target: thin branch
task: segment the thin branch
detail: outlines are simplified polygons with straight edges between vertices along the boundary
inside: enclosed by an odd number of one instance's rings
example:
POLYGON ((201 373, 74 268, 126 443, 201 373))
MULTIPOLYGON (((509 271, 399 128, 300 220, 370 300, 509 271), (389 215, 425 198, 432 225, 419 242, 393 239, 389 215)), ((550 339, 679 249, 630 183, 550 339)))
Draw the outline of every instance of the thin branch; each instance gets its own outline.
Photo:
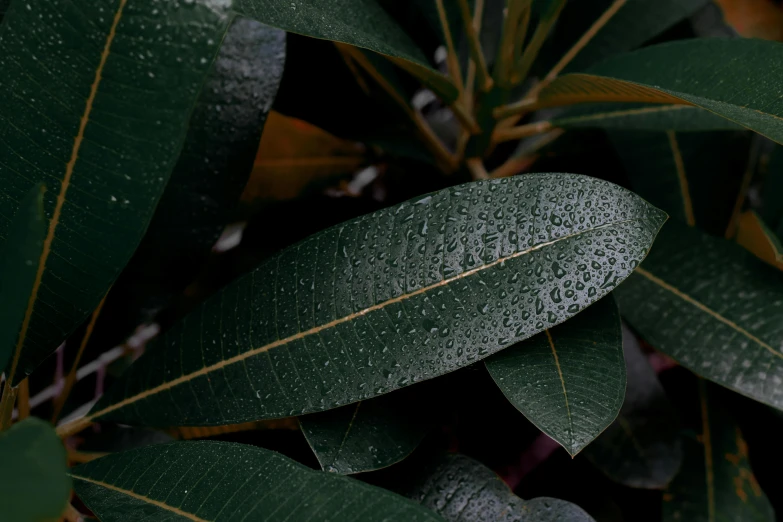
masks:
POLYGON ((336 46, 341 57, 352 74, 360 88, 365 94, 369 96, 371 92, 367 83, 357 67, 351 55, 345 51, 345 49, 339 46, 336 46))
POLYGON ((512 73, 511 80, 512 84, 519 84, 526 78, 544 43, 552 27, 557 20, 565 4, 565 0, 554 0, 550 7, 550 11, 539 22, 520 60, 516 65, 512 73))
POLYGON ((62 519, 66 522, 84 522, 84 517, 72 504, 68 503, 65 510, 62 514, 62 519))
POLYGON ((77 370, 85 349, 88 344, 107 297, 108 292, 100 302, 92 314, 83 336, 77 353, 70 370, 67 376, 62 390, 60 394, 54 402, 51 422, 55 424, 59 417, 63 407, 76 381, 77 370))
POLYGON ((489 175, 484 165, 482 160, 479 158, 471 158, 466 160, 466 163, 471 173, 474 180, 489 179, 489 175))
POLYGON ((508 88, 515 58, 518 52, 517 46, 519 45, 518 32, 525 17, 529 15, 532 0, 519 0, 509 2, 505 15, 502 37, 498 50, 493 75, 496 82, 504 88, 508 88))
POLYGON ((459 101, 449 107, 453 112, 455 116, 465 130, 472 134, 476 134, 480 132, 480 129, 475 119, 465 108, 459 101))
POLYGON ((533 123, 505 129, 497 129, 493 135, 493 142, 498 143, 516 140, 527 137, 534 136, 548 132, 554 128, 551 122, 547 121, 541 121, 533 123))
POLYGON ((472 62, 476 64, 479 84, 482 91, 487 92, 492 88, 493 82, 488 70, 485 57, 482 48, 478 32, 472 16, 470 10, 467 0, 458 0, 460 11, 465 28, 467 38, 472 59, 472 62))
POLYGON ((443 0, 435 0, 439 18, 442 28, 447 49, 447 64, 449 72, 455 83, 460 93, 460 99, 462 99, 464 94, 464 87, 461 70, 446 12, 443 2, 443 0))
MULTIPOLYGON (((471 59, 468 64, 467 75, 465 89, 465 103, 466 109, 470 112, 472 112, 474 107, 474 87, 476 72, 476 63, 471 59)), ((481 34, 484 10, 484 0, 476 0, 473 16, 473 23, 476 33, 481 34)))
POLYGON ((526 98, 522 100, 511 104, 498 107, 494 109, 493 114, 496 119, 503 119, 509 117, 523 114, 531 110, 536 105, 537 101, 533 98, 526 98))
POLYGON ((9 378, 6 379, 3 391, 2 401, 0 401, 0 431, 3 431, 11 426, 11 420, 18 391, 18 387, 11 387, 9 378))
POLYGON ((533 139, 523 142, 514 154, 504 163, 490 173, 490 178, 496 178, 509 177, 521 173, 532 165, 539 157, 538 151, 556 140, 564 133, 564 129, 555 129, 533 139))
POLYGON ((75 450, 69 449, 67 451, 67 457, 69 461, 73 463, 80 464, 86 463, 108 455, 110 453, 104 452, 83 452, 75 450))
POLYGON ((736 233, 739 218, 749 189, 755 173, 755 170, 761 151, 760 143, 758 139, 754 139, 752 143, 748 160, 741 184, 732 212, 729 223, 725 232, 725 239, 732 239, 736 233))

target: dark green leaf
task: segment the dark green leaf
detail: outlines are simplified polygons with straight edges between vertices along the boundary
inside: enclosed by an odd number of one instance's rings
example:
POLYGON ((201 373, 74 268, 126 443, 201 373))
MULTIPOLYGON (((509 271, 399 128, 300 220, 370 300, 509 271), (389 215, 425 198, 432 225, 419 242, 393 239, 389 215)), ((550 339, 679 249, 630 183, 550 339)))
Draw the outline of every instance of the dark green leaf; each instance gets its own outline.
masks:
POLYGON ((552 119, 553 127, 572 128, 602 128, 607 129, 677 131, 744 130, 742 126, 701 108, 687 105, 606 103, 580 105, 570 108, 552 119))
POLYGON ((673 218, 697 227, 716 235, 723 235, 731 218, 742 183, 743 174, 747 167, 750 144, 750 133, 712 132, 706 133, 644 132, 612 131, 609 135, 624 165, 633 190, 648 201, 665 211, 673 218))
POLYGON ((8 362, 14 352, 19 332, 32 290, 37 270, 37 262, 41 255, 46 229, 46 223, 43 208, 43 196, 45 188, 41 185, 37 185, 25 196, 10 224, 7 237, 0 245, 0 369, 5 369, 8 362))
POLYGON ((113 346, 120 342, 140 323, 153 319, 155 313, 177 295, 193 280, 232 214, 251 172, 265 121, 280 83, 285 56, 285 32, 239 17, 232 23, 194 109, 184 147, 142 242, 110 293, 91 339, 96 346, 113 346))
POLYGON ((464 367, 565 320, 608 293, 643 259, 666 215, 629 192, 604 181, 568 174, 537 174, 517 178, 477 182, 440 191, 333 227, 281 252, 216 295, 158 340, 102 399, 85 421, 100 418, 155 426, 227 424, 327 410, 369 398, 464 367))
POLYGON ((611 479, 629 487, 659 489, 666 487, 678 471, 682 460, 682 450, 679 435, 680 425, 676 413, 654 371, 650 366, 635 337, 629 330, 623 329, 623 340, 628 382, 623 405, 616 421, 590 445, 585 449, 585 455, 591 462, 611 479))
POLYGON ((409 37, 375 0, 234 0, 234 9, 241 14, 286 31, 321 39, 342 42, 402 60, 407 67, 448 103, 455 101, 459 94, 457 88, 448 78, 431 68, 421 51, 409 37))
POLYGON ((762 196, 762 203, 759 214, 772 230, 776 232, 779 237, 783 238, 783 147, 776 146, 769 155, 765 165, 765 169, 761 194, 762 196))
POLYGON ((615 292, 623 316, 648 342, 697 374, 761 402, 783 409, 783 320, 783 273, 759 260, 734 243, 709 236, 672 220, 661 232, 649 257, 615 292))
POLYGON ((555 80, 539 93, 536 107, 557 106, 591 102, 627 102, 693 105, 707 110, 761 134, 779 143, 783 142, 783 126, 779 125, 783 114, 783 101, 773 86, 783 81, 783 44, 769 41, 745 39, 691 39, 652 46, 607 60, 592 68, 583 74, 567 74, 555 80))
POLYGON ((410 488, 407 496, 441 515, 447 522, 589 522, 594 520, 577 505, 562 500, 543 497, 528 500, 524 500, 514 495, 507 485, 491 470, 480 463, 463 455, 448 455, 438 460, 418 477, 410 488))
POLYGON ((330 472, 346 474, 377 470, 391 465, 407 457, 420 443, 430 426, 420 400, 415 394, 400 391, 395 393, 332 410, 300 417, 300 427, 323 469, 330 472))
POLYGON ((717 520, 744 522, 771 522, 776 519, 769 501, 760 488, 752 472, 748 461, 747 446, 738 427, 728 413, 719 406, 703 381, 700 381, 701 418, 702 428, 699 436, 686 439, 684 447, 685 453, 682 469, 664 495, 663 510, 663 521, 711 522, 717 520))
MULTIPOLYGON (((623 403, 626 384, 625 366, 623 355, 620 316, 613 298, 607 296, 565 323, 518 344, 495 355, 485 361, 488 370, 505 395, 529 420, 561 445, 573 456, 577 454, 614 421, 623 403)), ((567 297, 572 290, 565 290, 567 297)))
MULTIPOLYGON (((9 211, 17 207, 33 180, 41 180, 49 189, 43 201, 49 225, 30 307, 25 314, 32 319, 20 335, 24 343, 18 372, 11 371, 13 382, 18 382, 45 358, 93 311, 131 256, 146 229, 184 141, 187 124, 203 82, 231 18, 220 3, 210 0, 164 3, 150 1, 104 0, 86 3, 67 0, 30 0, 14 2, 0 27, 0 153, 0 197, 9 211)), ((9 212, 0 216, 0 238, 8 237, 9 212)))
POLYGON ((229 521, 250 520, 277 521, 332 520, 365 522, 376 521, 438 521, 440 517, 395 494, 346 477, 313 471, 275 452, 247 445, 219 442, 177 442, 151 446, 111 455, 75 468, 72 473, 76 492, 89 508, 104 522, 150 519, 154 520, 229 521))
POLYGON ((4 521, 15 522, 40 522, 46 520, 58 520, 69 499, 71 487, 71 481, 67 474, 67 465, 65 448, 51 426, 44 422, 35 418, 29 418, 14 425, 8 430, 0 435, 0 461, 2 469, 0 476, 0 513, 4 521))

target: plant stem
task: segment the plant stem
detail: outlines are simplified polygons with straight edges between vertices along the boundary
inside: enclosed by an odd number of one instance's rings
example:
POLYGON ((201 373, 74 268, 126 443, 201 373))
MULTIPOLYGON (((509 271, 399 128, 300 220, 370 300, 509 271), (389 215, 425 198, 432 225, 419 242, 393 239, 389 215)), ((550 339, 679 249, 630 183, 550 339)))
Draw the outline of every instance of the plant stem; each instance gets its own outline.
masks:
POLYGON ((493 79, 490 77, 477 29, 472 16, 470 10, 467 0, 458 0, 460 11, 465 28, 472 60, 476 67, 481 90, 487 92, 493 87, 493 79))
POLYGON ((511 78, 512 84, 516 85, 522 82, 526 78, 546 39, 552 27, 557 20, 565 4, 565 0, 553 0, 548 11, 539 22, 534 33, 519 62, 514 68, 511 78))
MULTIPOLYGON (((465 89, 465 103, 466 109, 470 112, 472 112, 474 108, 474 87, 476 72, 476 63, 471 59, 468 64, 467 75, 465 89)), ((476 0, 473 16, 473 24, 476 32, 480 34, 482 26, 484 10, 484 0, 476 0)))
POLYGON ((2 400, 0 403, 0 432, 9 428, 11 424, 11 421, 18 390, 19 388, 11 387, 10 380, 6 379, 3 391, 2 400))
POLYGON ((724 235, 726 239, 732 239, 736 233, 739 218, 749 189, 755 173, 755 169, 761 152, 759 137, 755 136, 752 142, 749 156, 745 172, 744 172, 740 187, 727 228, 724 235))
MULTIPOLYGON (((493 74, 496 83, 505 89, 511 87, 510 80, 515 57, 518 51, 517 46, 520 45, 518 36, 518 32, 524 17, 529 17, 530 7, 532 0, 508 0, 507 5, 501 42, 499 47, 494 69, 493 74)), ((525 45, 523 39, 521 45, 525 45)))
POLYGON ((466 160, 466 163, 471 173, 474 180, 489 179, 489 175, 484 165, 482 160, 479 158, 471 158, 466 160))
POLYGON ((464 97, 464 85, 460 66, 448 20, 445 8, 442 0, 435 0, 436 5, 445 40, 447 51, 447 64, 449 72, 455 83, 460 93, 460 99, 457 103, 464 97))
POLYGON ((84 519, 81 513, 73 507, 73 505, 69 503, 66 508, 62 515, 62 519, 66 522, 83 522, 84 519))
POLYGON ((494 110, 493 114, 496 119, 501 119, 516 115, 520 115, 525 113, 535 106, 536 102, 535 98, 526 98, 518 102, 498 107, 494 110))
POLYGON ((467 111, 463 105, 458 102, 449 107, 450 108, 465 130, 472 134, 480 133, 480 129, 474 117, 467 111))
POLYGON ((544 147, 557 139, 564 133, 564 129, 555 129, 536 138, 529 147, 526 142, 504 163, 490 173, 490 178, 496 178, 509 177, 518 174, 531 166, 539 156, 538 151, 544 147))
POLYGON ((497 143, 516 140, 545 133, 553 129, 552 123, 548 121, 541 121, 533 123, 505 129, 497 129, 493 135, 493 142, 497 143))
MULTIPOLYGON (((54 402, 51 422, 55 424, 59 416, 65 403, 76 380, 77 370, 85 349, 90 339, 97 321, 105 302, 108 293, 107 293, 92 314, 81 341, 80 346, 70 370, 66 378, 62 391, 54 402)), ((21 407, 20 409, 20 418, 21 416, 21 407)))
POLYGON ((92 425, 92 419, 88 416, 87 416, 74 419, 61 425, 56 428, 57 435, 62 439, 64 439, 81 431, 92 425))
POLYGON ((81 464, 89 462, 105 456, 110 453, 104 452, 83 452, 69 449, 67 452, 67 456, 68 460, 74 463, 81 464))
POLYGON ((17 404, 18 412, 18 420, 20 421, 30 416, 30 402, 29 379, 25 378, 20 384, 18 388, 17 404))

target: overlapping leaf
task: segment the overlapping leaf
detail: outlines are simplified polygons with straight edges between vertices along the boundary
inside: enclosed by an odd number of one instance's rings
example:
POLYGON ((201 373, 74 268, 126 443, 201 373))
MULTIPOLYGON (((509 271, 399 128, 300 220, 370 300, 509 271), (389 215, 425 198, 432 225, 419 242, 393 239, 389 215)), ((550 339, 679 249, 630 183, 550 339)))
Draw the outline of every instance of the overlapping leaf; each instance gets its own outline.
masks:
POLYGON ((606 182, 568 174, 540 174, 511 179, 479 182, 444 190, 335 226, 280 253, 212 298, 165 335, 135 363, 84 420, 105 419, 160 426, 224 424, 322 411, 362 400, 458 369, 566 320, 616 287, 643 259, 666 215, 629 192, 606 182))
POLYGON ((123 340, 138 324, 153 319, 156 312, 184 289, 198 273, 206 257, 236 208, 240 195, 248 180, 266 118, 280 83, 285 57, 285 32, 246 19, 236 18, 231 25, 200 94, 189 123, 189 129, 183 149, 144 238, 107 299, 90 341, 100 347, 113 346, 123 340))
POLYGON ((590 445, 585 449, 585 455, 592 463, 612 480, 630 487, 657 489, 664 489, 679 471, 682 460, 682 449, 679 437, 680 425, 677 415, 654 371, 634 336, 628 329, 623 328, 623 345, 627 370, 627 386, 624 403, 616 421, 590 445))
POLYGON ((750 210, 741 215, 738 226, 736 239, 738 243, 760 259, 771 265, 783 270, 783 245, 780 239, 764 222, 760 216, 753 211, 750 210))
POLYGON ((438 516, 400 496, 345 477, 313 471, 275 452, 247 445, 217 442, 178 442, 151 446, 114 454, 75 468, 72 473, 75 489, 81 500, 104 522, 149 519, 159 520, 222 521, 256 520, 273 521, 295 520, 388 521, 413 522, 442 520, 438 516))
POLYGON ((535 107, 549 107, 591 102, 624 102, 693 105, 707 110, 780 143, 783 139, 780 121, 783 116, 783 102, 773 86, 778 85, 783 78, 783 44, 759 40, 692 39, 652 46, 607 60, 583 73, 567 74, 555 80, 539 93, 535 107))
POLYGON ((704 131, 727 130, 744 130, 742 126, 701 108, 687 105, 672 104, 597 103, 593 104, 578 105, 568 109, 551 120, 553 127, 569 128, 593 128, 658 131, 704 131))
POLYGON ((324 470, 344 474, 358 473, 387 467, 407 457, 420 443, 430 426, 425 409, 426 404, 417 399, 415 394, 408 394, 402 391, 325 412, 300 417, 299 422, 302 431, 324 470))
POLYGON ((562 445, 572 456, 577 454, 614 421, 623 403, 626 385, 625 365, 623 354, 620 316, 613 298, 609 295, 565 323, 494 355, 484 362, 495 381, 512 404, 545 433, 562 445))
POLYGON ((626 282, 615 291, 623 316, 651 344, 701 376, 772 406, 783 410, 783 320, 783 273, 759 260, 734 243, 709 236, 672 220, 662 231, 651 254, 626 282))
POLYGON ((524 500, 514 495, 507 485, 491 470, 475 460, 462 455, 449 455, 441 458, 422 471, 420 476, 415 477, 407 492, 407 496, 439 514, 448 522, 556 522, 560 521, 579 522, 590 522, 594 520, 577 505, 563 500, 543 497, 528 500, 524 500))
POLYGON ((0 434, 0 461, 2 468, 0 475, 0 512, 3 520, 18 522, 39 522, 45 520, 58 520, 64 509, 70 496, 71 482, 67 474, 66 450, 50 425, 32 417, 12 426, 9 430, 0 434))
POLYGON ((34 187, 22 201, 9 227, 7 236, 0 246, 0 369, 5 369, 16 345, 18 335, 33 286, 37 270, 37 262, 40 257, 46 229, 46 224, 43 208, 43 199, 44 187, 40 185, 34 187))
MULTIPOLYGON (((178 156, 199 91, 230 21, 224 4, 208 0, 168 3, 150 1, 104 0, 89 3, 60 0, 31 0, 13 3, 0 28, 0 195, 4 209, 16 209, 33 181, 42 181, 47 187, 44 205, 49 224, 33 290, 34 298, 28 308, 19 341, 23 348, 18 371, 10 372, 15 383, 33 370, 95 308, 139 243, 178 156)), ((7 238, 10 212, 0 216, 0 238, 7 238)))
POLYGON ((760 488, 750 468, 746 444, 738 427, 729 414, 716 403, 715 398, 702 380, 700 390, 700 405, 701 429, 697 438, 692 437, 684 442, 685 456, 682 469, 664 495, 662 521, 669 522, 681 521, 710 522, 717 520, 752 522, 773 522, 775 516, 769 501, 760 488))

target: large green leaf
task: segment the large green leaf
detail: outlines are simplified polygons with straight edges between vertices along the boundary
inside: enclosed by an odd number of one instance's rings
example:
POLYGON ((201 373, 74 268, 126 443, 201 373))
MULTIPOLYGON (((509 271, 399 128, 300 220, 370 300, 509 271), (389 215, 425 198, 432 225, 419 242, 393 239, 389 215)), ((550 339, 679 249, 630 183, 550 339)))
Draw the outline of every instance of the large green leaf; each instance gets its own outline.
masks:
POLYGON ((631 272, 644 257, 666 215, 624 189, 589 177, 567 174, 538 174, 509 179, 484 181, 446 189, 335 226, 277 254, 209 300, 162 337, 118 381, 82 422, 103 419, 157 426, 225 424, 323 411, 372 397, 464 367, 565 320, 608 293, 631 272))
POLYGON ((9 227, 8 235, 0 247, 0 369, 5 369, 13 352, 32 290, 37 270, 37 262, 40 257, 46 230, 46 223, 43 208, 43 196, 45 188, 40 184, 31 189, 22 201, 9 227))
POLYGON ((636 339, 630 331, 623 329, 623 340, 625 359, 627 367, 627 386, 624 403, 616 421, 590 445, 585 450, 584 454, 592 463, 612 480, 630 487, 657 489, 665 488, 679 470, 682 459, 682 448, 679 436, 680 426, 678 417, 653 369, 649 364, 636 339))
POLYGON ((75 468, 72 473, 76 492, 84 503, 104 522, 148 519, 153 520, 202 521, 276 521, 333 520, 362 522, 379 521, 439 521, 440 517, 395 494, 346 477, 314 471, 275 452, 247 445, 219 442, 179 442, 149 446, 108 456, 75 468))
POLYGON ((633 130, 666 131, 670 130, 687 131, 744 130, 742 126, 706 110, 694 106, 675 104, 593 103, 571 107, 551 120, 553 127, 572 128, 595 128, 633 130))
POLYGON ((449 79, 433 69, 428 63, 426 58, 411 39, 383 9, 376 0, 234 0, 233 7, 239 13, 283 30, 316 38, 341 42, 399 59, 401 64, 419 77, 448 103, 455 101, 459 93, 456 87, 449 79))
POLYGON ((750 147, 750 133, 718 132, 645 132, 611 131, 609 136, 624 165, 633 190, 648 201, 665 211, 673 218, 697 227, 716 235, 723 235, 732 216, 747 165, 750 147))
POLYGON ((535 108, 593 102, 628 102, 693 105, 707 110, 761 134, 779 143, 783 142, 783 126, 779 125, 783 114, 783 101, 773 86, 783 81, 783 44, 769 41, 745 39, 694 39, 651 46, 602 62, 585 73, 565 75, 555 80, 539 93, 535 108))
POLYGON ((123 340, 139 323, 153 319, 154 315, 193 280, 235 209, 252 170, 262 131, 281 79, 285 56, 285 33, 250 20, 237 18, 232 23, 194 109, 184 147, 154 214, 148 230, 128 265, 112 288, 91 338, 97 347, 113 346, 123 340))
POLYGON ((495 355, 485 361, 488 370, 505 395, 529 420, 561 445, 573 456, 577 454, 614 421, 623 403, 626 385, 625 365, 623 354, 620 315, 612 296, 607 296, 565 323, 535 336, 495 355))
POLYGON ((447 455, 436 461, 415 478, 407 493, 409 497, 441 515, 447 522, 592 522, 592 518, 578 506, 569 502, 557 499, 542 497, 529 500, 524 500, 514 495, 507 485, 491 470, 475 460, 462 455, 447 455))
MULTIPOLYGON (((32 295, 19 338, 23 348, 18 371, 10 370, 14 383, 31 372, 98 304, 139 243, 178 156, 198 94, 230 20, 223 3, 211 0, 165 3, 151 1, 103 0, 89 2, 68 0, 14 1, 0 28, 0 190, 5 209, 15 209, 35 179, 48 187, 44 204, 49 223, 32 295)), ((0 238, 8 237, 9 213, 0 214, 0 238)))
POLYGON ((662 231, 650 256, 614 294, 620 305, 621 313, 648 342, 699 375, 764 403, 783 409, 783 320, 783 273, 759 260, 734 243, 707 235, 672 220, 662 231))
POLYGON ((364 401, 340 408, 299 417, 300 427, 323 469, 330 472, 345 474, 365 472, 384 468, 404 459, 417 447, 430 427, 426 417, 425 404, 413 393, 406 393, 406 390, 364 401))
POLYGON ((0 434, 0 461, 2 468, 0 475, 0 515, 4 521, 23 522, 39 522, 47 520, 58 520, 70 497, 71 481, 67 474, 66 452, 61 440, 57 436, 51 426, 44 422, 35 418, 29 418, 14 425, 7 431, 0 434))
POLYGON ((739 522, 772 522, 776 519, 770 502, 761 490, 750 468, 746 444, 738 427, 729 414, 718 405, 713 395, 701 380, 700 385, 700 406, 701 428, 698 437, 692 436, 685 440, 685 456, 682 469, 664 495, 662 521, 667 522, 685 521, 692 522, 734 521, 739 522))

